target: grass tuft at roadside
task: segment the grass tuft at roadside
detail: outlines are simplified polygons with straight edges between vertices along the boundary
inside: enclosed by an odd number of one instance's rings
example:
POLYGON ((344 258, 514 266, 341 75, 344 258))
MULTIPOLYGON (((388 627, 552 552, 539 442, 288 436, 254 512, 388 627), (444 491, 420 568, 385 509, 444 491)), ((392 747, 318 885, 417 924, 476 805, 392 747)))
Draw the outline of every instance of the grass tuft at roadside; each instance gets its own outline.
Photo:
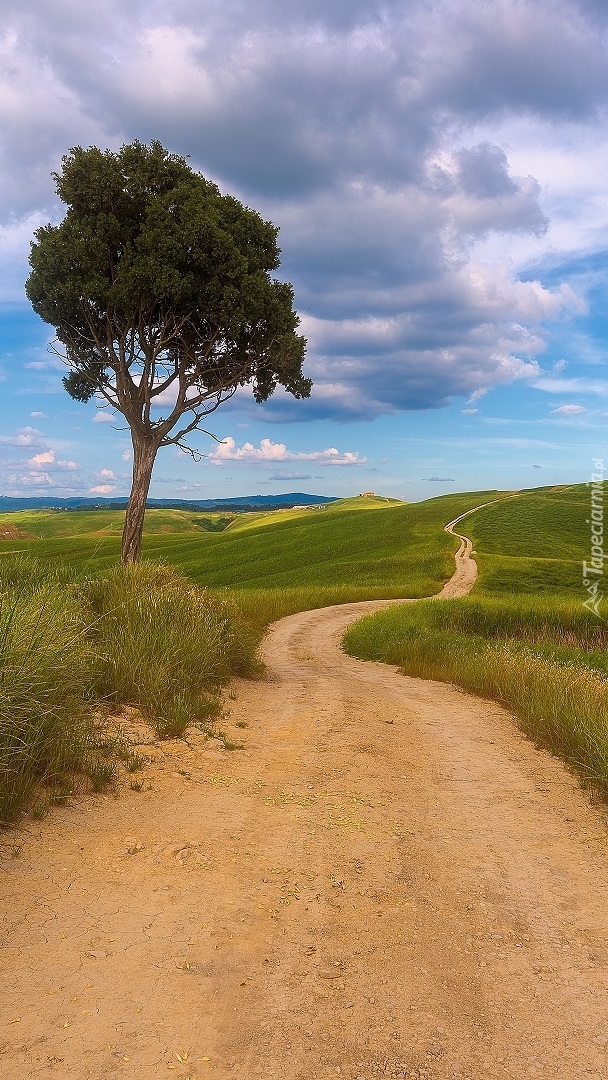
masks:
POLYGON ((235 606, 199 588, 171 568, 146 563, 133 567, 117 567, 101 576, 70 583, 68 573, 23 556, 0 563, 0 825, 12 824, 26 810, 40 817, 52 803, 64 800, 84 784, 97 791, 115 778, 119 759, 130 769, 135 761, 119 732, 110 734, 103 716, 120 705, 134 705, 160 737, 179 736, 192 724, 209 725, 221 714, 220 687, 233 674, 257 674, 260 667, 255 658, 256 635, 240 619, 235 606))

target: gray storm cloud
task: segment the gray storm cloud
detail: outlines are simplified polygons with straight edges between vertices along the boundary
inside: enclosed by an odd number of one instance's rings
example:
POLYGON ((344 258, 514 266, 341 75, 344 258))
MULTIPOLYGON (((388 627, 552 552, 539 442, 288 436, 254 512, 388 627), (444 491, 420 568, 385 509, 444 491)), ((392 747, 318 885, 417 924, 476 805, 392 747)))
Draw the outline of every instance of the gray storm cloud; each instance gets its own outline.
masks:
POLYGON ((58 216, 50 175, 70 145, 117 146, 134 138, 158 138, 175 151, 191 155, 192 164, 280 225, 284 273, 295 285, 297 303, 310 339, 309 370, 316 383, 311 402, 294 405, 278 395, 263 411, 267 418, 359 417, 414 408, 431 408, 501 383, 538 376, 546 325, 576 310, 576 299, 567 287, 543 288, 537 281, 517 280, 508 264, 478 265, 474 246, 493 234, 540 236, 547 225, 537 179, 513 172, 506 147, 494 144, 488 133, 494 120, 530 114, 546 122, 588 120, 606 105, 608 90, 603 7, 596 3, 506 0, 369 4, 343 0, 329 6, 319 0, 262 0, 197 3, 143 0, 130 6, 106 0, 86 9, 78 0, 40 0, 24 7, 8 0, 0 53, 0 88, 2 211, 7 252, 2 296, 14 298, 24 277, 27 240, 35 223, 58 216))

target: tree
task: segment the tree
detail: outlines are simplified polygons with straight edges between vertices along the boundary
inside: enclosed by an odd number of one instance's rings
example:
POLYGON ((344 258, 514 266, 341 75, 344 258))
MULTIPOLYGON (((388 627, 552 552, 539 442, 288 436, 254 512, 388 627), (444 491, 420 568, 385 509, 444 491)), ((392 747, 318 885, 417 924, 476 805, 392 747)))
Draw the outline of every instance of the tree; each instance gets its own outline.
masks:
POLYGON ((62 223, 37 229, 30 256, 31 273, 25 287, 35 312, 55 327, 60 355, 71 370, 62 382, 71 397, 84 403, 96 397, 123 415, 130 429, 133 451, 133 479, 122 538, 122 562, 139 560, 146 500, 158 448, 172 444, 198 457, 187 437, 241 386, 251 384, 256 402, 264 402, 280 384, 297 399, 310 396, 311 382, 301 373, 306 341, 296 333, 299 320, 293 309, 293 287, 270 276, 279 264, 278 229, 189 167, 185 158, 169 153, 157 140, 146 146, 136 141, 115 152, 75 147, 63 159, 62 172, 54 175, 58 195, 68 208, 62 223))

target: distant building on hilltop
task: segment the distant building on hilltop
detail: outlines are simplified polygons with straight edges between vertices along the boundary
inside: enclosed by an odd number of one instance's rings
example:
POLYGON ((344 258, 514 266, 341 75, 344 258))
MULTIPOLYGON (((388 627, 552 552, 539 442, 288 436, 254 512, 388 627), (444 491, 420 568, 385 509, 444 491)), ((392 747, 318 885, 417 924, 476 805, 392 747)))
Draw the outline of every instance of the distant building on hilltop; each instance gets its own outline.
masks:
POLYGON ((373 491, 367 491, 362 493, 358 493, 358 497, 375 497, 375 492, 373 491))

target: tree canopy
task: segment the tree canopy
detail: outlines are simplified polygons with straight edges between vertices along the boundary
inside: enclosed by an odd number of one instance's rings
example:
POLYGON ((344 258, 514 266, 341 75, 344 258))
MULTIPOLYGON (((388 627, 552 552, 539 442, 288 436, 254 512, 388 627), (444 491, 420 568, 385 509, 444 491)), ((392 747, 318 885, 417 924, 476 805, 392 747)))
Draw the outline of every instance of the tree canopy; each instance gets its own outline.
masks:
POLYGON ((194 454, 187 437, 242 385, 251 385, 256 402, 264 402, 279 384, 297 398, 309 397, 312 383, 301 372, 306 342, 297 332, 299 321, 293 309, 293 287, 271 275, 279 267, 278 229, 191 168, 185 158, 169 153, 157 140, 147 145, 136 141, 115 152, 75 147, 63 159, 62 171, 54 176, 58 195, 68 208, 62 223, 37 229, 30 256, 31 272, 25 289, 35 311, 56 329, 59 350, 70 370, 63 382, 68 393, 79 402, 100 398, 126 418, 133 445, 133 482, 123 537, 122 561, 135 561, 140 555, 144 512, 154 461, 160 446, 176 445, 194 454))

